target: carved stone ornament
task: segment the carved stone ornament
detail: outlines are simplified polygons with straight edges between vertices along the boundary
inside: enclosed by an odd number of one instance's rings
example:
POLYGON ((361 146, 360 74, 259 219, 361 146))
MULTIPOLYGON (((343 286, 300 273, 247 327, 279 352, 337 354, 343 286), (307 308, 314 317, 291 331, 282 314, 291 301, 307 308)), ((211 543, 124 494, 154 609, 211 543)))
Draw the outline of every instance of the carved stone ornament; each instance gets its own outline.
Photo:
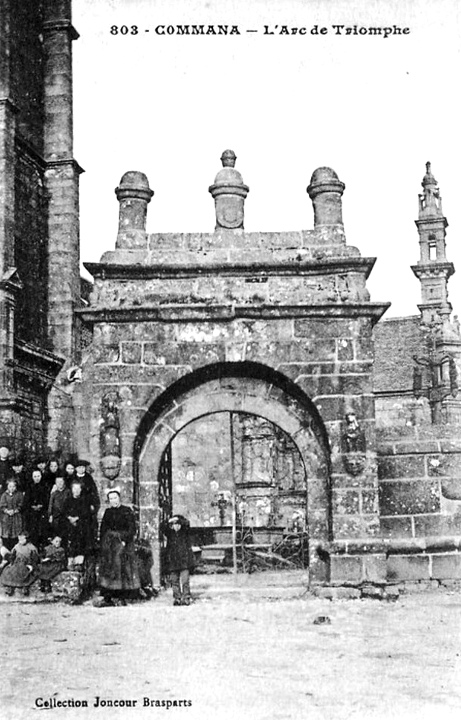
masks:
POLYGON ((364 453, 349 453, 344 455, 343 456, 343 460, 344 466, 347 472, 352 475, 355 476, 359 475, 363 470, 365 466, 366 461, 366 457, 364 453))
POLYGON ((104 476, 110 480, 114 480, 120 472, 121 460, 120 431, 120 424, 118 410, 118 403, 120 399, 118 395, 114 390, 104 395, 101 401, 101 419, 100 436, 101 468, 104 476))
POLYGON ((356 476, 362 472, 366 463, 366 457, 365 453, 366 447, 366 442, 364 433, 360 426, 354 413, 351 412, 346 415, 346 425, 341 440, 344 467, 349 474, 356 476))
POLYGON ((243 206, 243 202, 239 203, 239 199, 232 198, 232 200, 227 202, 221 199, 221 204, 217 207, 216 214, 217 224, 221 227, 231 229, 235 229, 243 226, 244 215, 243 206))

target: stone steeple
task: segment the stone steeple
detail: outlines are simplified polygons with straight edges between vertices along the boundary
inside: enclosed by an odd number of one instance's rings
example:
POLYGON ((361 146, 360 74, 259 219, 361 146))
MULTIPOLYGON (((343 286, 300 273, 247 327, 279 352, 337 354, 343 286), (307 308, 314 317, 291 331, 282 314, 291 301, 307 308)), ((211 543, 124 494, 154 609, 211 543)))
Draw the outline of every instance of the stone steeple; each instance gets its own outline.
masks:
POLYGON ((418 306, 421 312, 421 320, 424 325, 432 325, 436 323, 445 324, 450 318, 452 307, 448 299, 448 280, 454 272, 454 265, 447 260, 445 239, 448 223, 443 214, 441 198, 437 182, 432 173, 430 162, 426 162, 426 173, 422 181, 423 193, 419 194, 419 215, 416 224, 420 238, 420 258, 416 266, 412 266, 412 270, 421 283, 421 302, 418 306))

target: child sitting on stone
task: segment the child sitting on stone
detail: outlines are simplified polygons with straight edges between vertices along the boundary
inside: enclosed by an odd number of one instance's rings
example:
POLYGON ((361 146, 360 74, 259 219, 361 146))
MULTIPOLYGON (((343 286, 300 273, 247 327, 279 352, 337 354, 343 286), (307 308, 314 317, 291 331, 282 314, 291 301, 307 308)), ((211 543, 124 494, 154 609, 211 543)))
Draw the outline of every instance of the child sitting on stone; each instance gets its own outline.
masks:
POLYGON ((37 570, 39 562, 39 557, 37 549, 30 541, 28 531, 21 531, 18 538, 18 542, 14 547, 11 553, 8 566, 4 569, 0 578, 0 582, 5 588, 6 595, 13 595, 16 588, 21 588, 25 596, 29 595, 29 591, 30 585, 37 579, 37 570))
POLYGON ((66 568, 67 564, 65 549, 61 546, 62 539, 59 535, 55 535, 51 540, 49 544, 45 547, 44 554, 41 560, 38 576, 40 580, 40 590, 46 593, 51 591, 51 581, 66 568))

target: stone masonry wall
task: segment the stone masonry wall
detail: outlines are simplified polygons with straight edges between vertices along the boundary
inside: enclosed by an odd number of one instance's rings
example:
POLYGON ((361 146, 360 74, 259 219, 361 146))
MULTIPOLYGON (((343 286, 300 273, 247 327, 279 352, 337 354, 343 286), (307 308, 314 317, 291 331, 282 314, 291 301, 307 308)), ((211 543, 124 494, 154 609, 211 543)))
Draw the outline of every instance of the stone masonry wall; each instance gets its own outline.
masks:
MULTIPOLYGON (((104 255, 102 266, 89 265, 96 279, 90 307, 81 314, 94 326, 92 360, 84 370, 92 416, 90 455, 97 466, 99 458, 99 431, 103 398, 114 390, 119 398, 121 462, 119 478, 127 498, 133 498, 133 449, 141 421, 153 403, 175 382, 207 366, 231 363, 250 363, 276 371, 300 388, 317 409, 327 433, 331 447, 332 535, 339 538, 371 538, 379 532, 377 483, 374 444, 374 404, 371 385, 372 353, 371 330, 378 310, 369 301, 364 281, 371 263, 343 244, 322 244, 315 233, 229 235, 217 233, 211 236, 187 236, 187 247, 178 252, 178 236, 152 236, 145 243, 156 251, 122 250, 104 255), (344 467, 341 442, 346 413, 355 412, 367 439, 364 468, 353 476, 344 467), (170 246, 168 257, 176 262, 176 268, 159 263, 165 257, 167 240, 170 246), (130 264, 143 256, 143 264, 130 264), (233 253, 232 262, 223 263, 233 253), (275 257, 281 264, 273 267, 275 257)), ((333 241, 344 238, 332 231, 333 241)), ((100 484, 108 484, 101 472, 100 484)), ((343 561, 338 557, 335 567, 343 561)))
POLYGON ((0 411, 2 430, 16 450, 24 450, 28 456, 45 449, 48 414, 46 406, 47 393, 61 365, 60 360, 48 352, 47 329, 48 295, 47 283, 48 239, 47 215, 49 199, 44 187, 45 161, 43 156, 45 127, 44 108, 44 87, 45 79, 43 38, 44 20, 44 3, 40 0, 25 0, 21 2, 2 0, 0 15, 0 292, 0 411))
POLYGON ((378 428, 378 462, 381 534, 387 543, 387 575, 389 580, 442 580, 461 577, 461 471, 461 445, 458 426, 442 425, 420 425, 403 428, 378 428))

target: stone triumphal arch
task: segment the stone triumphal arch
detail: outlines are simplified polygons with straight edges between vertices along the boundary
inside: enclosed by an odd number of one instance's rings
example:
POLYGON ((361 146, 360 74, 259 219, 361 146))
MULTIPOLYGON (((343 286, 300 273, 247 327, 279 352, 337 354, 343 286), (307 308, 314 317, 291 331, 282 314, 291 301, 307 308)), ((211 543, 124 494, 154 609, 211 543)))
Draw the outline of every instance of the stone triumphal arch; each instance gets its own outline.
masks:
POLYGON ((309 575, 313 582, 383 579, 386 558, 374 543, 379 532, 378 485, 376 467, 374 398, 371 383, 373 360, 372 329, 388 305, 370 302, 365 282, 375 262, 347 244, 342 223, 341 197, 345 186, 330 168, 319 168, 313 174, 307 191, 314 205, 314 230, 266 233, 244 232, 244 202, 249 190, 235 166, 235 153, 224 151, 221 169, 209 189, 216 206, 216 227, 212 233, 146 233, 146 213, 153 193, 144 174, 127 172, 115 191, 121 207, 116 249, 103 254, 100 263, 86 264, 95 281, 89 305, 80 316, 93 329, 91 351, 84 365, 80 421, 86 430, 91 427, 88 455, 100 458, 102 487, 121 486, 125 502, 131 502, 138 513, 140 537, 152 544, 155 582, 161 577, 159 524, 163 516, 179 507, 200 526, 195 544, 206 546, 213 526, 216 531, 212 545, 221 545, 232 508, 234 524, 251 525, 253 545, 271 546, 274 534, 292 530, 297 517, 308 540, 309 575), (217 430, 221 422, 233 430, 217 430))

